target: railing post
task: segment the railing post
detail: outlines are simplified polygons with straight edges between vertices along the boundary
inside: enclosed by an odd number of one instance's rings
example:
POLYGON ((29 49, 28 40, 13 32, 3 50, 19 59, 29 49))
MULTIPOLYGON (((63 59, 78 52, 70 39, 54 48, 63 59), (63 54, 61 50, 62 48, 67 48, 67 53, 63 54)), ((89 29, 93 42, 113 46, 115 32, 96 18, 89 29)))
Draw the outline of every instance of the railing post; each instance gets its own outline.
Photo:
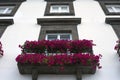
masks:
POLYGON ((81 70, 77 70, 77 72, 76 76, 77 80, 82 80, 82 74, 81 70))
POLYGON ((38 76, 38 73, 36 69, 33 69, 32 72, 32 80, 37 80, 38 76))
POLYGON ((67 54, 70 54, 71 53, 69 49, 67 49, 67 54))

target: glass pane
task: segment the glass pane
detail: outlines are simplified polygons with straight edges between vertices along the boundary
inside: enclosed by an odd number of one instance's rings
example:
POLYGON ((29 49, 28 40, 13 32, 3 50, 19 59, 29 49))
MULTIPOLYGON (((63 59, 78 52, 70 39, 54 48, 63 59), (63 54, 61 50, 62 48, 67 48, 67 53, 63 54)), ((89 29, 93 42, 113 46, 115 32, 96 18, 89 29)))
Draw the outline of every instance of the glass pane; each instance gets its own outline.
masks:
POLYGON ((14 8, 14 6, 0 6, 0 14, 10 14, 14 8))
POLYGON ((0 7, 0 14, 3 14, 6 8, 4 8, 0 7))
POLYGON ((61 9, 63 10, 67 10, 69 8, 66 6, 62 6, 61 9))
POLYGON ((107 7, 108 11, 111 12, 115 12, 112 7, 107 7))
POLYGON ((52 13, 68 13, 69 11, 69 6, 67 5, 52 5, 50 11, 52 13))
POLYGON ((61 11, 59 12, 64 13, 68 13, 69 11, 69 6, 67 5, 62 5, 61 7, 61 11))
POLYGON ((58 6, 54 6, 53 5, 52 10, 58 10, 60 8, 58 6))
POLYGON ((56 40, 57 39, 57 35, 47 35, 47 40, 56 40))
POLYGON ((10 14, 12 12, 13 8, 8 8, 8 11, 7 9, 6 14, 10 14))
POLYGON ((116 11, 116 12, 120 12, 120 7, 115 7, 116 11))
POLYGON ((107 8, 109 12, 114 12, 115 13, 120 12, 120 5, 106 5, 107 8))
POLYGON ((59 11, 59 6, 55 5, 52 5, 50 11, 52 13, 58 13, 59 11))
POLYGON ((60 35, 60 40, 70 40, 70 35, 68 34, 64 34, 60 35))

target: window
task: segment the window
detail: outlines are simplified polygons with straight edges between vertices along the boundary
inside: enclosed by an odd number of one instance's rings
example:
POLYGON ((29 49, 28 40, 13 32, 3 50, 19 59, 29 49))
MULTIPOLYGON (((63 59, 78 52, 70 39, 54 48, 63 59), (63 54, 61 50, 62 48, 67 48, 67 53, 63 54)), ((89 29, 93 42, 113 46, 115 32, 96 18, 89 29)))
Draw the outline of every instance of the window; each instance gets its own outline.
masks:
POLYGON ((63 33, 60 34, 59 32, 59 34, 55 33, 51 33, 53 34, 47 34, 46 36, 46 40, 57 40, 55 39, 62 40, 72 40, 72 35, 71 34, 63 33))
POLYGON ((14 6, 0 6, 0 14, 10 14, 14 8, 14 6))
POLYGON ((50 9, 50 13, 69 13, 69 6, 67 5, 52 5, 50 9))
POLYGON ((120 13, 120 5, 106 5, 107 8, 109 12, 114 13, 120 13))
POLYGON ((46 11, 45 9, 45 14, 43 15, 48 16, 61 16, 66 15, 64 16, 74 15, 74 11, 73 4, 72 2, 47 2, 46 11))
POLYGON ((13 16, 15 14, 21 3, 0 3, 0 16, 13 16))
POLYGON ((47 39, 50 40, 58 39, 63 40, 77 40, 80 38, 78 36, 77 25, 81 23, 81 18, 38 18, 37 20, 37 24, 40 24, 41 26, 39 37, 39 40, 47 39))
POLYGON ((116 1, 99 1, 100 4, 102 8, 106 15, 120 15, 120 2, 116 1))

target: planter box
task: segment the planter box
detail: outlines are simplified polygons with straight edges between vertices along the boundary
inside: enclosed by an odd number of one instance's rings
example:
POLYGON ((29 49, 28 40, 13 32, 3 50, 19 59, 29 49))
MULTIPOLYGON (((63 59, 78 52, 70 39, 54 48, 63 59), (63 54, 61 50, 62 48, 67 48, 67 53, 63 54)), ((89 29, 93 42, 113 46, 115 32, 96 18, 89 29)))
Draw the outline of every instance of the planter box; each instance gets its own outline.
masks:
POLYGON ((93 66, 88 66, 74 65, 68 65, 64 66, 64 69, 62 70, 60 70, 60 66, 54 66, 48 67, 47 65, 43 65, 37 64, 36 65, 30 64, 23 64, 18 62, 17 65, 20 73, 23 74, 32 74, 32 80, 37 80, 38 74, 75 74, 76 75, 76 79, 78 80, 82 80, 82 74, 94 74, 96 71, 96 65, 95 67, 93 66))

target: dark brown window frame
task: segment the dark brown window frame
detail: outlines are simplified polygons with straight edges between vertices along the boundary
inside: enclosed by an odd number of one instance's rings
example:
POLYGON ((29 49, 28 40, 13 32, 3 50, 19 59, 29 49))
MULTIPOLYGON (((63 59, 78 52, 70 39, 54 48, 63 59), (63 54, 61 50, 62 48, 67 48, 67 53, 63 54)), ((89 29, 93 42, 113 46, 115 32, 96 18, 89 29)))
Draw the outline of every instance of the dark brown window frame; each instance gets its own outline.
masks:
POLYGON ((9 16, 14 16, 16 12, 21 4, 21 2, 17 2, 15 3, 0 3, 0 6, 14 6, 14 8, 10 14, 0 14, 0 17, 9 16))
POLYGON ((47 33, 71 33, 72 37, 72 40, 77 40, 80 38, 78 36, 77 25, 81 23, 81 18, 38 18, 37 20, 37 24, 40 24, 41 25, 41 29, 39 37, 39 40, 41 40, 45 39, 47 33))
POLYGON ((47 3, 44 16, 66 16, 73 15, 74 16, 75 15, 74 11, 73 2, 47 2, 47 3), (50 13, 50 9, 51 5, 68 5, 69 7, 69 11, 71 12, 67 13, 50 13))
POLYGON ((106 15, 120 15, 120 13, 113 13, 109 12, 107 8, 106 9, 106 5, 120 5, 120 1, 99 1, 99 3, 101 6, 103 10, 106 15))

